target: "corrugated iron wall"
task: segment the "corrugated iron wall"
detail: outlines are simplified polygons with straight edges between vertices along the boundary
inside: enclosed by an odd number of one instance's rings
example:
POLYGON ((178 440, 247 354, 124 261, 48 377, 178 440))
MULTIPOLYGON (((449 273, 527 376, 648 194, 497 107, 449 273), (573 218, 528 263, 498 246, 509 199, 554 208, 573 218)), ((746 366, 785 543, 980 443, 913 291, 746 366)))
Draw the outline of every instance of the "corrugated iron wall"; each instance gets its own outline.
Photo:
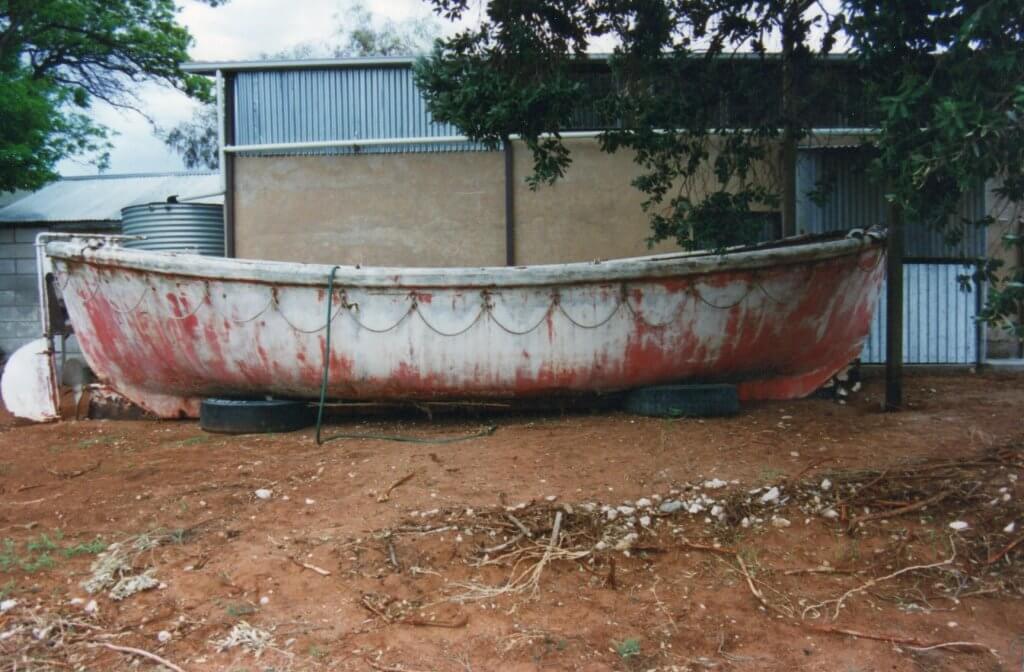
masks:
MULTIPOLYGON (((412 69, 404 66, 373 66, 350 68, 240 72, 235 76, 236 141, 238 145, 382 138, 440 137, 462 134, 453 125, 434 122, 413 80, 412 69)), ((482 146, 466 143, 411 145, 360 149, 360 153, 426 152, 480 150, 482 146)), ((294 152, 289 154, 353 153, 352 148, 294 152)))
MULTIPOLYGON (((858 148, 815 149, 800 150, 798 160, 798 192, 797 219, 800 227, 808 233, 818 233, 884 224, 886 207, 883 188, 869 180, 864 168, 865 162, 858 148), (808 193, 819 188, 826 196, 824 202, 817 204, 808 193)), ((905 255, 912 258, 977 258, 985 255, 985 229, 972 226, 966 229, 963 240, 954 247, 947 245, 942 234, 925 226, 908 222, 905 228, 905 255)), ((973 221, 985 215, 985 191, 982 184, 966 196, 961 207, 961 217, 973 221)))
MULTIPOLYGON (((962 291, 957 276, 971 274, 973 267, 954 264, 907 264, 904 269, 904 334, 903 357, 907 364, 975 364, 978 358, 977 325, 975 321, 978 298, 977 288, 972 285, 970 291, 962 291)), ((885 363, 886 302, 884 285, 870 333, 861 358, 866 363, 885 363)))

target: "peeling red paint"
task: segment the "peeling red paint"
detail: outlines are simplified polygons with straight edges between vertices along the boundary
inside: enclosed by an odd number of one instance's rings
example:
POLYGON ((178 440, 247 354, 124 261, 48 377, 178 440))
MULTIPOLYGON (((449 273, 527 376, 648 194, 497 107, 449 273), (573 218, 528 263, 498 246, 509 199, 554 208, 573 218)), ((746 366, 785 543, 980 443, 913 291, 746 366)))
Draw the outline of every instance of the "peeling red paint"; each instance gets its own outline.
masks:
MULTIPOLYGON (((488 291, 434 289, 385 294, 376 309, 372 295, 351 316, 344 311, 332 322, 329 391, 331 397, 357 399, 388 398, 502 397, 619 390, 637 386, 687 380, 735 382, 743 399, 786 398, 807 395, 858 354, 870 324, 884 269, 877 245, 854 254, 751 271, 725 270, 672 278, 502 289, 502 293, 524 292, 504 306, 524 305, 536 317, 500 312, 507 324, 500 328, 496 311, 487 311, 488 291), (387 319, 398 320, 397 300, 432 307, 420 317, 415 310, 388 330, 387 319), (468 330, 460 332, 473 312, 476 300, 482 315, 468 330), (529 332, 544 301, 552 302, 537 328, 529 332), (358 327, 357 318, 375 326, 383 320, 383 334, 358 327)), ((297 306, 316 306, 317 317, 289 323, 274 302, 263 314, 266 293, 245 291, 245 280, 222 280, 222 300, 212 302, 204 279, 128 270, 113 274, 108 267, 58 259, 58 269, 73 282, 65 299, 85 356, 101 379, 163 418, 196 413, 200 396, 217 394, 318 397, 326 346, 325 331, 305 327, 322 323, 325 287, 284 285, 276 296, 302 318, 297 306), (205 297, 194 306, 190 297, 205 297)), ((336 299, 339 305, 346 289, 341 288, 336 299)))

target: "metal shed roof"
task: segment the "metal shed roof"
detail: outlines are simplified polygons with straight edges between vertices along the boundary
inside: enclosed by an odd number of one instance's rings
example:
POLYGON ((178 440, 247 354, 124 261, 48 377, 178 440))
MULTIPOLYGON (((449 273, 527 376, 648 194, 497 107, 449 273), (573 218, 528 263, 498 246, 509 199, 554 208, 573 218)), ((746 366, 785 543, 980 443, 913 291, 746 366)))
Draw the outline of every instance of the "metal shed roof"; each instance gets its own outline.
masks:
POLYGON ((190 172, 186 173, 155 173, 70 177, 60 179, 0 209, 0 223, 68 222, 91 221, 120 221, 122 208, 131 205, 165 201, 171 195, 183 200, 205 195, 196 202, 223 203, 223 196, 209 196, 220 190, 219 174, 214 172, 190 172))

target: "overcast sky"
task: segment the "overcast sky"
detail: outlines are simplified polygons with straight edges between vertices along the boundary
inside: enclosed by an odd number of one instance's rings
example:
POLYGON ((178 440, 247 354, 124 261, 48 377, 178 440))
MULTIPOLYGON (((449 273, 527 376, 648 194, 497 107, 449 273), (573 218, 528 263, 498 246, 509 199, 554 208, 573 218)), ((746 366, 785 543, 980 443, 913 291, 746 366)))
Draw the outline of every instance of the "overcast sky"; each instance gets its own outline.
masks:
MULTIPOLYGON (((192 59, 200 61, 254 59, 265 53, 273 53, 303 42, 323 42, 331 39, 337 25, 335 17, 352 3, 346 0, 231 0, 224 6, 214 8, 189 0, 178 0, 181 7, 180 19, 196 40, 191 52, 192 59)), ((115 130, 109 173, 127 173, 181 170, 185 168, 177 155, 170 152, 154 134, 151 124, 137 113, 118 110, 97 102, 92 115, 99 122, 115 130)), ((158 85, 147 85, 139 90, 142 108, 162 127, 170 127, 190 117, 196 104, 183 94, 158 85)), ((362 5, 381 17, 399 20, 430 14, 428 5, 422 0, 364 0, 362 5)), ((96 167, 86 162, 66 160, 59 165, 59 172, 64 176, 97 174, 96 167)))

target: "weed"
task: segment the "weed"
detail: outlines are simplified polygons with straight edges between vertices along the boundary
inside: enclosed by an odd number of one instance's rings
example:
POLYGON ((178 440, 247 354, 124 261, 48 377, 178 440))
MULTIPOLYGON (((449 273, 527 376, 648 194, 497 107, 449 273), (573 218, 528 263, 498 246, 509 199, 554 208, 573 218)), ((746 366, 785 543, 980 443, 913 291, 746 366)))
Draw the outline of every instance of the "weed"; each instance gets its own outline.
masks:
POLYGON ((323 649, 316 645, 310 645, 308 652, 309 656, 316 659, 321 660, 327 657, 329 652, 327 650, 323 649))
POLYGON ((0 589, 0 600, 6 598, 10 595, 14 593, 17 587, 15 582, 12 578, 4 584, 0 589))
POLYGON ((769 483, 776 482, 781 478, 786 475, 786 472, 778 469, 770 468, 763 468, 760 473, 760 480, 764 483, 769 483))
MULTIPOLYGON (((58 544, 45 533, 41 533, 36 539, 30 539, 26 544, 26 550, 30 553, 47 553, 58 549, 58 544)), ((54 536, 57 541, 62 540, 62 535, 59 530, 55 530, 54 536)))
POLYGON ((237 603, 235 604, 228 604, 225 609, 226 613, 233 618, 240 618, 252 614, 256 612, 256 608, 250 604, 244 603, 237 603))
POLYGON ((71 558, 83 555, 94 555, 102 552, 107 549, 107 544, 100 538, 98 537, 92 541, 78 544, 64 548, 61 552, 64 557, 71 558))
POLYGON ((629 638, 616 644, 615 647, 616 651, 620 657, 625 660, 640 654, 641 650, 641 644, 639 638, 629 638))
POLYGON ((55 566, 55 562, 48 552, 44 552, 34 558, 28 556, 19 561, 19 565, 25 572, 32 573, 45 569, 50 569, 55 566))
POLYGON ((16 552, 15 542, 9 538, 5 538, 0 545, 0 570, 6 571, 18 564, 18 558, 16 552))
POLYGON ((190 437, 173 442, 173 445, 179 447, 185 447, 203 444, 212 441, 213 437, 206 435, 200 435, 198 436, 190 437))

